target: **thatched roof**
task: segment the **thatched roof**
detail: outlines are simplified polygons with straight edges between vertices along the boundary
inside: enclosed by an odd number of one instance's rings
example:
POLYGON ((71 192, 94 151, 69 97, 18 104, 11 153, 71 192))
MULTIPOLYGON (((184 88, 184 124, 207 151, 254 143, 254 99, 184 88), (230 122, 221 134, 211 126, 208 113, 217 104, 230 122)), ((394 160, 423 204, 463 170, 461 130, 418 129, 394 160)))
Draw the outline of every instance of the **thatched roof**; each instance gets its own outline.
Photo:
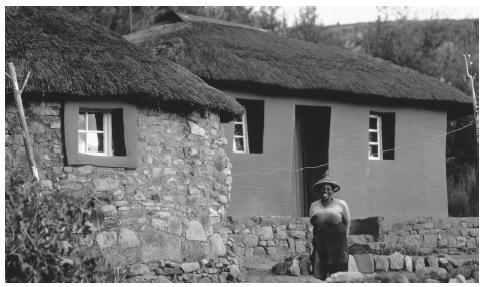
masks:
POLYGON ((31 77, 24 92, 25 97, 62 98, 84 98, 93 99, 108 98, 133 100, 137 103, 166 106, 176 106, 181 110, 191 109, 210 110, 218 113, 228 119, 243 112, 243 108, 231 97, 212 87, 183 67, 168 60, 153 56, 146 50, 127 41, 103 26, 87 22, 59 8, 35 7, 22 7, 17 9, 9 8, 6 14, 6 62, 13 61, 21 80, 26 75, 26 71, 31 70, 31 77))
POLYGON ((151 50, 153 54, 161 55, 182 65, 211 84, 242 83, 247 87, 253 84, 280 89, 295 91, 295 95, 304 95, 310 92, 312 96, 321 97, 335 96, 339 100, 349 99, 359 101, 371 99, 382 100, 387 103, 396 102, 414 102, 428 104, 432 106, 443 105, 447 108, 456 105, 468 107, 472 99, 459 90, 431 77, 377 58, 330 46, 292 39, 259 29, 185 14, 170 12, 160 19, 163 24, 124 36, 130 41, 151 50))

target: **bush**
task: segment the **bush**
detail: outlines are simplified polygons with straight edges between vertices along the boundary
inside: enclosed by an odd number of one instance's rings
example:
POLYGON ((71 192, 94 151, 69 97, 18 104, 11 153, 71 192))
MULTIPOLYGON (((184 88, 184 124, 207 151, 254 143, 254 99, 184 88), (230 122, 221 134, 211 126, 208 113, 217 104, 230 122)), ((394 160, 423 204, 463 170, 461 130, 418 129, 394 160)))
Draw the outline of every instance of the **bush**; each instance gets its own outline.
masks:
POLYGON ((448 177, 448 195, 449 215, 455 217, 474 216, 478 216, 478 172, 476 168, 469 164, 465 164, 461 167, 461 171, 454 171, 453 174, 448 177))
POLYGON ((105 266, 104 261, 100 253, 79 250, 73 243, 77 236, 84 236, 95 231, 97 226, 102 224, 103 216, 96 206, 96 199, 90 199, 82 205, 78 204, 76 199, 61 192, 56 192, 41 196, 39 185, 36 181, 24 182, 19 176, 13 176, 10 183, 6 188, 6 227, 5 231, 6 249, 5 265, 7 282, 97 282, 117 280, 116 274, 109 266, 105 266))

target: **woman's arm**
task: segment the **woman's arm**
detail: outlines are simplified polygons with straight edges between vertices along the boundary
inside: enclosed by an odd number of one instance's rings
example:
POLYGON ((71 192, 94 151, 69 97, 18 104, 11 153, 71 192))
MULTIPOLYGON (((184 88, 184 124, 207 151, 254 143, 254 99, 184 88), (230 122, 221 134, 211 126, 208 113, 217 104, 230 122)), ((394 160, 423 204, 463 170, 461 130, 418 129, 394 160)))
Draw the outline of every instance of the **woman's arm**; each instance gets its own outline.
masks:
POLYGON ((340 201, 342 208, 342 221, 346 229, 347 238, 349 236, 350 222, 350 214, 349 209, 347 204, 344 200, 340 200, 340 201))

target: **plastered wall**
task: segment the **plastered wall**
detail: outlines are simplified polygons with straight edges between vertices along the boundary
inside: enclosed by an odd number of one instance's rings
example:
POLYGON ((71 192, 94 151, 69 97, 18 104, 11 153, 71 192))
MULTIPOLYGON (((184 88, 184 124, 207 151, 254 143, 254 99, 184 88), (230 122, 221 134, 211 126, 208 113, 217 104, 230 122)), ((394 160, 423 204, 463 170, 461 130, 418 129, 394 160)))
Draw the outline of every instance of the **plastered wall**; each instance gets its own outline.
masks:
POLYGON ((224 90, 236 98, 255 99, 265 99, 264 140, 263 154, 233 154, 233 123, 223 124, 228 141, 226 151, 233 164, 232 201, 227 213, 236 216, 300 216, 295 214, 294 173, 289 171, 293 169, 294 141, 295 106, 302 105, 331 106, 329 150, 329 167, 331 174, 340 184, 342 188, 335 196, 348 201, 352 217, 383 216, 387 215, 406 216, 447 216, 447 204, 445 154, 446 113, 442 111, 422 109, 415 107, 392 107, 297 98, 297 95, 267 96, 261 94, 236 92, 224 90), (372 161, 368 160, 368 124, 370 111, 387 112, 395 112, 395 160, 372 161))

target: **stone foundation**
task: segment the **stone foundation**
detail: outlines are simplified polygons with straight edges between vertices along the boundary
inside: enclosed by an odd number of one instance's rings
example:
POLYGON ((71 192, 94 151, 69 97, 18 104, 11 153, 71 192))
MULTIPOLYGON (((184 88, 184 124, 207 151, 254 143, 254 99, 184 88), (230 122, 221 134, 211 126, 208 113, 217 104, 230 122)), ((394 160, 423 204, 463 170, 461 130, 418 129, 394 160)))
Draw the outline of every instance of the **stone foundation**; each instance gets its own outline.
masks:
MULTIPOLYGON (((411 248, 426 254, 478 254, 478 218, 440 218, 422 217, 404 220, 386 219, 379 217, 366 220, 354 219, 351 223, 351 233, 348 241, 350 246, 357 244, 367 246, 368 250, 380 251, 392 248, 411 248)), ((230 217, 225 228, 230 238, 234 239, 235 253, 242 258, 246 259, 255 257, 277 261, 296 255, 306 254, 312 252, 312 227, 308 217, 260 217, 238 218, 230 217)))

